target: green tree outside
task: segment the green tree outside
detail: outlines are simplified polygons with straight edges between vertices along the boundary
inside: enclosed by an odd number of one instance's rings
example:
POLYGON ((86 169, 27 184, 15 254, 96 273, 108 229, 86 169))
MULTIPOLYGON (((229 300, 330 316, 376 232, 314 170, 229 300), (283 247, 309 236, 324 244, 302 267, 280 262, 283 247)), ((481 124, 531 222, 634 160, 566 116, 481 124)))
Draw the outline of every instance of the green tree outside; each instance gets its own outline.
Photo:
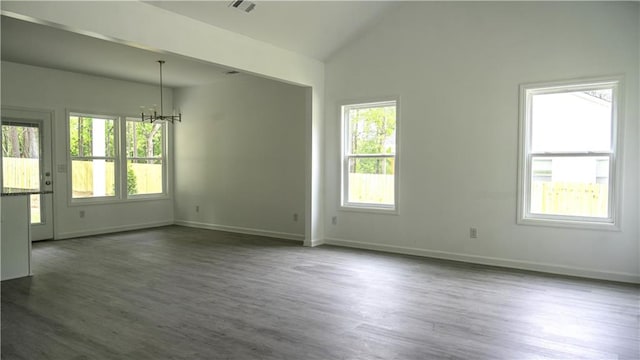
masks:
MULTIPOLYGON (((386 106, 384 107, 378 107, 355 109, 350 110, 349 118, 351 153, 355 155, 390 155, 395 154, 396 106, 386 106)), ((382 174, 394 174, 394 158, 373 157, 371 158, 352 158, 349 165, 351 173, 382 174)))

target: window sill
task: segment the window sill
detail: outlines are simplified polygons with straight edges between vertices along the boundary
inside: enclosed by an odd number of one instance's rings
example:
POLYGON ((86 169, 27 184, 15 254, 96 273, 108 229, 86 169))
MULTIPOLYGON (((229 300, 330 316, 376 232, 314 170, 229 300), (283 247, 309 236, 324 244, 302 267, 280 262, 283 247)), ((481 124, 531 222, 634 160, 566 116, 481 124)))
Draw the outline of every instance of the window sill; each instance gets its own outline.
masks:
POLYGON ((171 200, 171 196, 164 194, 156 196, 143 196, 124 199, 108 198, 91 198, 73 199, 69 201, 69 206, 73 207, 75 206, 98 205, 107 205, 120 204, 140 202, 151 201, 160 201, 171 200))
POLYGON ((361 206, 350 204, 348 205, 343 205, 339 207, 341 211, 355 212, 366 213, 379 214, 388 215, 398 215, 397 207, 389 208, 391 207, 385 207, 365 206, 361 206))
POLYGON ((521 225, 534 226, 549 227, 570 229, 583 230, 615 231, 621 231, 619 225, 614 222, 600 222, 596 221, 580 220, 551 219, 545 218, 527 217, 525 218, 518 218, 517 224, 521 225))

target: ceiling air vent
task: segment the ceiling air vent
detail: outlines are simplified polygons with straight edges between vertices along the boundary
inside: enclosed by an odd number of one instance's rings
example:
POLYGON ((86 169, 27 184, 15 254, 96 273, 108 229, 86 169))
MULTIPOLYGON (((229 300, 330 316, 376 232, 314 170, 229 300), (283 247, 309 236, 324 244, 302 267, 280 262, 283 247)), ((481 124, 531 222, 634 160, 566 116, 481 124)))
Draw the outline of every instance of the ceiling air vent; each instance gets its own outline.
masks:
POLYGON ((250 12, 255 8, 256 4, 250 1, 244 0, 236 0, 231 2, 229 6, 237 9, 242 11, 246 13, 250 12))

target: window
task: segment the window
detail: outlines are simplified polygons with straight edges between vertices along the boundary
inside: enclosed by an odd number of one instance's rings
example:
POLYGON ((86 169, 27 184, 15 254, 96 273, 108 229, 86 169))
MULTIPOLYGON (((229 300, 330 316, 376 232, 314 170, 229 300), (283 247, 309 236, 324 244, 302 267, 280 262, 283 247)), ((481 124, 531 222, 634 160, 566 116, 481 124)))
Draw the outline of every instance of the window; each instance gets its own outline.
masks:
POLYGON ((619 162, 617 148, 620 144, 616 133, 619 80, 596 80, 543 86, 530 85, 521 87, 521 122, 519 200, 519 222, 524 223, 567 225, 602 228, 615 226, 617 202, 617 166, 619 162))
MULTIPOLYGON (((22 121, 13 121, 3 118, 1 127, 2 137, 2 188, 3 192, 22 191, 41 191, 42 153, 41 124, 22 121)), ((43 224, 43 209, 40 205, 42 194, 31 194, 30 199, 30 224, 43 224)))
POLYGON ((124 122, 122 117, 69 113, 69 148, 71 164, 71 197, 72 201, 103 200, 114 200, 164 196, 166 192, 166 162, 165 157, 166 149, 165 140, 166 124, 157 122, 152 124, 140 122, 140 119, 128 118, 124 122))
POLYGON ((116 118, 78 114, 71 114, 69 118, 69 133, 72 177, 71 182, 72 198, 116 197, 116 157, 117 153, 116 134, 116 118))
POLYGON ((155 122, 153 123, 145 123, 140 121, 140 119, 132 119, 128 118, 126 126, 127 186, 127 195, 137 195, 160 194, 164 192, 164 183, 163 179, 164 169, 164 123, 155 122))
POLYGON ((349 208, 395 211, 397 207, 397 171, 398 167, 397 156, 397 100, 389 101, 344 105, 342 109, 343 135, 342 206, 349 208))

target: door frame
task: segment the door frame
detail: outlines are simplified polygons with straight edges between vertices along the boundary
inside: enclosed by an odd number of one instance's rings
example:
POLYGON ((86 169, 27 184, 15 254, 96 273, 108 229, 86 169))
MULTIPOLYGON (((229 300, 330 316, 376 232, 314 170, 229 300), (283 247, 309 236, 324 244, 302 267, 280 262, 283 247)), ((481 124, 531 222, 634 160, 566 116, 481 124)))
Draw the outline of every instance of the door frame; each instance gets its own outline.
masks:
POLYGON ((40 199, 41 203, 41 211, 44 221, 43 223, 31 225, 31 236, 34 241, 54 238, 55 230, 55 222, 54 205, 55 197, 53 193, 55 186, 56 178, 53 170, 54 152, 53 126, 54 120, 54 111, 41 109, 10 106, 3 106, 1 108, 0 123, 4 123, 5 117, 9 123, 38 124, 40 129, 40 164, 41 168, 40 179, 40 190, 50 192, 47 194, 42 194, 40 199), (45 184, 45 173, 49 173, 50 184, 45 184))

